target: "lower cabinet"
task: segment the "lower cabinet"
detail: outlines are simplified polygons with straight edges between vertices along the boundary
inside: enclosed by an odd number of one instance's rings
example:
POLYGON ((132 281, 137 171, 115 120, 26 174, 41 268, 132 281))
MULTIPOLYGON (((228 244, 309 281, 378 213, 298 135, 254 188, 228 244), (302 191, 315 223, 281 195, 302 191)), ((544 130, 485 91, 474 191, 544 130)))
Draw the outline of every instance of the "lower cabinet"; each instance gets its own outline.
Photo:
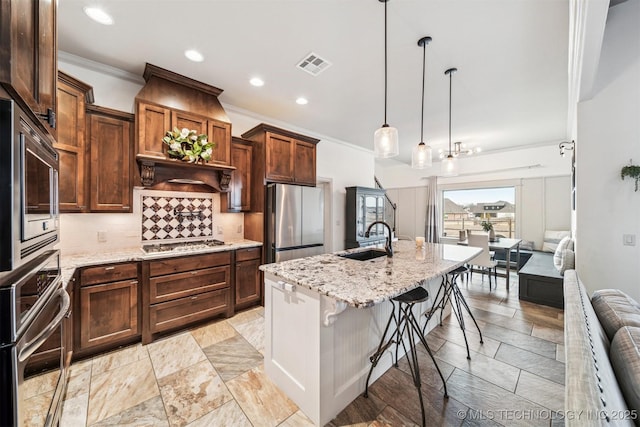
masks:
POLYGON ((74 356, 83 356, 107 350, 136 341, 140 336, 140 321, 138 263, 120 264, 86 268, 80 271, 80 282, 77 288, 76 305, 74 317, 74 356), (118 280, 112 281, 115 276, 118 280))
POLYGON ((142 338, 143 344, 151 342, 159 333, 181 329, 194 323, 206 320, 218 315, 223 314, 228 317, 234 314, 233 302, 231 298, 231 251, 172 258, 143 262, 143 276, 148 279, 148 284, 143 293, 143 315, 145 319, 142 338))
POLYGON ((261 263, 261 247, 253 247, 255 248, 240 249, 236 251, 235 278, 235 309, 243 308, 260 303, 262 296, 262 282, 260 272, 258 268, 261 263))

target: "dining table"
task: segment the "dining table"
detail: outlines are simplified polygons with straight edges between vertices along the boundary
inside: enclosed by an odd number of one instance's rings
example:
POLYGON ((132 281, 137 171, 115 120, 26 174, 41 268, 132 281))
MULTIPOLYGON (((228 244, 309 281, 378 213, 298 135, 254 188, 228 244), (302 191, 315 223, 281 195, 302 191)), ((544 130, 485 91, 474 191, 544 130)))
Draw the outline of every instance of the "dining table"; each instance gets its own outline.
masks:
MULTIPOLYGON (((516 273, 519 269, 520 263, 520 244, 522 239, 498 237, 494 240, 489 240, 488 245, 490 250, 495 251, 502 250, 506 251, 505 259, 506 263, 506 273, 497 273, 497 276, 506 278, 506 289, 509 290, 510 280, 511 252, 515 247, 516 251, 516 273)), ((459 245, 468 246, 468 240, 464 239, 456 243, 459 245)))

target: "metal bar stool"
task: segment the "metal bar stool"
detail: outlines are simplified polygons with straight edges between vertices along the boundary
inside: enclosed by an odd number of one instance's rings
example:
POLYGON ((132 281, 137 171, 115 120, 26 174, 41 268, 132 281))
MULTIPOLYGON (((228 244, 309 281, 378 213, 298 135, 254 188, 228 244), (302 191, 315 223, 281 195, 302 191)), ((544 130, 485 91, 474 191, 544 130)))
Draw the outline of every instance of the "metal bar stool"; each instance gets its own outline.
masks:
POLYGON ((367 399, 369 381, 373 371, 384 353, 392 344, 396 343, 395 360, 394 366, 398 368, 398 347, 402 343, 414 384, 418 392, 422 415, 422 427, 426 425, 423 397, 421 391, 421 382, 417 352, 415 344, 416 337, 422 343, 433 362, 444 385, 444 396, 448 397, 446 382, 427 343, 412 309, 415 304, 426 301, 429 296, 428 291, 420 286, 412 290, 391 299, 392 311, 386 326, 380 343, 375 353, 370 357, 371 367, 367 377, 365 391, 363 396, 367 399), (397 328, 387 337, 392 320, 393 320, 397 328), (409 343, 409 352, 403 338, 406 331, 409 343), (396 318, 396 301, 398 305, 398 314, 396 318))
MULTIPOLYGON (((424 315, 429 319, 440 309, 440 325, 442 326, 443 311, 447 304, 451 303, 452 312, 453 312, 463 333, 467 352, 467 359, 470 359, 470 352, 466 332, 464 318, 462 310, 464 308, 472 319, 480 335, 480 344, 484 343, 481 331, 465 299, 457 285, 457 279, 464 274, 468 273, 469 269, 465 266, 461 266, 451 271, 444 275, 442 281, 435 298, 435 303, 430 311, 424 315)), ((422 331, 426 330, 426 323, 422 331)))

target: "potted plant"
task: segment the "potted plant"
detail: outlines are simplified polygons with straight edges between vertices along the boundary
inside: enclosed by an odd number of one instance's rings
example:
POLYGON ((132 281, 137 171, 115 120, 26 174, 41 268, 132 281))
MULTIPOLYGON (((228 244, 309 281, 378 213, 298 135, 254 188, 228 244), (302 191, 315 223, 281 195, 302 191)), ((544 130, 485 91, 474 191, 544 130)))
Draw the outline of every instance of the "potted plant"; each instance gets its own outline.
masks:
POLYGON ((629 177, 635 180, 635 191, 637 192, 639 188, 640 174, 640 166, 630 164, 630 165, 622 167, 621 172, 621 178, 623 181, 625 177, 629 177))
POLYGON ((495 232, 493 228, 493 224, 489 221, 484 219, 481 223, 483 230, 487 232, 489 236, 489 240, 492 241, 496 241, 495 232))

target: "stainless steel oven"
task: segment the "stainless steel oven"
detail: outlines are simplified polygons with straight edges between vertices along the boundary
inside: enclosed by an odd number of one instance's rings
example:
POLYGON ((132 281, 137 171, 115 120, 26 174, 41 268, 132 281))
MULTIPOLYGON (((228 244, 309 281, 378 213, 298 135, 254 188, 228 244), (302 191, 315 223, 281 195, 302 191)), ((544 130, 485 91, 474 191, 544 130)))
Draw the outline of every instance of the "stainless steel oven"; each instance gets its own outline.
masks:
POLYGON ((62 398, 66 387, 65 348, 65 318, 70 312, 70 298, 62 282, 58 250, 49 250, 35 259, 8 273, 0 273, 0 396, 0 426, 57 426, 62 407, 62 398))
POLYGON ((58 169, 59 163, 58 154, 48 139, 12 100, 0 99, 0 195, 0 271, 10 271, 35 258, 58 242, 58 169))

